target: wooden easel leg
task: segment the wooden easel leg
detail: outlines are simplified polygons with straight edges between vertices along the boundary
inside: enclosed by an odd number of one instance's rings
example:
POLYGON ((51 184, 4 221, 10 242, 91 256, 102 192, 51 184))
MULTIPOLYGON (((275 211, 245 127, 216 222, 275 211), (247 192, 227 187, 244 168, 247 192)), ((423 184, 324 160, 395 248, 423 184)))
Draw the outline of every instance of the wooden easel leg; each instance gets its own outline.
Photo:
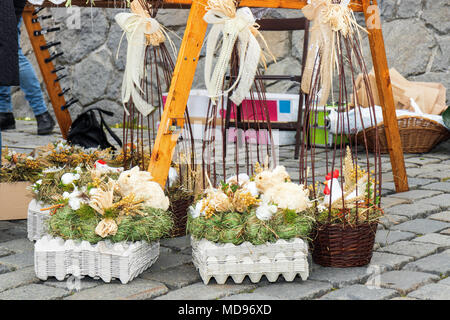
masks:
POLYGON ((34 8, 33 6, 26 6, 23 12, 23 21, 25 26, 37 61, 51 102, 53 107, 56 118, 62 135, 65 140, 66 138, 72 122, 68 110, 61 110, 61 107, 67 104, 63 95, 59 95, 62 91, 59 82, 55 81, 57 77, 57 73, 52 73, 54 66, 51 61, 45 63, 45 59, 49 58, 51 53, 46 49, 41 51, 41 46, 46 45, 46 41, 43 35, 35 36, 33 31, 38 31, 42 29, 39 22, 32 23, 32 19, 34 8))
POLYGON ((176 145, 179 134, 184 125, 184 114, 192 85, 196 68, 207 29, 207 23, 202 19, 206 11, 204 1, 194 0, 190 12, 182 43, 173 75, 171 85, 162 116, 151 158, 150 164, 148 170, 152 173, 154 180, 164 188, 170 167, 174 149, 176 145))
POLYGON ((362 0, 363 8, 366 21, 366 25, 369 32, 369 39, 378 92, 382 109, 386 137, 389 150, 395 186, 397 192, 404 192, 409 190, 407 176, 405 167, 403 151, 401 142, 396 114, 394 101, 387 60, 382 32, 378 6, 376 0, 362 0))

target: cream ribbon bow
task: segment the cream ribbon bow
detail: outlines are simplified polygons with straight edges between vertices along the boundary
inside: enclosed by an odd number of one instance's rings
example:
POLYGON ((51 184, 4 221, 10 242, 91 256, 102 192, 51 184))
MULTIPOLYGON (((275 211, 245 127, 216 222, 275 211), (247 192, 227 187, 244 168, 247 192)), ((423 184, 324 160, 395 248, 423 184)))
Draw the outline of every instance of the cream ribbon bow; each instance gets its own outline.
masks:
POLYGON ((249 92, 254 80, 258 65, 262 52, 261 48, 253 33, 253 29, 257 32, 255 26, 255 19, 250 9, 246 7, 237 10, 234 18, 224 12, 211 7, 202 18, 208 23, 212 25, 207 41, 205 67, 205 84, 213 104, 216 104, 217 98, 227 93, 236 88, 230 99, 237 105, 241 104, 245 97, 249 92), (222 87, 226 71, 230 61, 234 45, 238 39, 239 65, 239 72, 237 78, 230 88, 223 92, 222 87), (214 71, 212 71, 213 57, 219 41, 220 34, 222 34, 222 47, 214 71))
POLYGON ((123 30, 127 37, 128 42, 126 64, 122 85, 122 102, 127 115, 129 113, 124 104, 129 102, 131 97, 138 111, 145 117, 149 114, 156 108, 144 100, 141 95, 142 90, 140 83, 144 75, 145 50, 146 46, 146 34, 151 34, 156 32, 160 29, 160 25, 155 19, 143 16, 133 13, 118 13, 115 17, 116 21, 123 30), (147 30, 148 23, 151 25, 150 30, 147 30))
POLYGON ((129 13, 119 13, 115 16, 115 20, 124 31, 118 47, 116 58, 118 58, 119 50, 123 37, 126 33, 128 43, 126 64, 122 86, 122 102, 127 115, 129 113, 124 104, 129 102, 131 97, 138 111, 145 117, 149 114, 156 108, 144 100, 141 95, 143 91, 140 84, 144 76, 145 49, 147 45, 152 45, 156 46, 163 42, 167 39, 175 55, 176 55, 176 48, 162 25, 155 19, 148 15, 137 1, 133 1, 131 8, 133 12, 129 13))

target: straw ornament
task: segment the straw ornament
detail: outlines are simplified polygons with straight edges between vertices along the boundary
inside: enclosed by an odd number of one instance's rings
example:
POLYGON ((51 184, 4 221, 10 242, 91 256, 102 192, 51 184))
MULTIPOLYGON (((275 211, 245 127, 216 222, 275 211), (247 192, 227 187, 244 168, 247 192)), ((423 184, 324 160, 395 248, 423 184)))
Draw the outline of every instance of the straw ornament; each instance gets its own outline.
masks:
POLYGON ((144 9, 139 0, 135 0, 130 4, 131 12, 125 12, 119 13, 115 16, 115 20, 124 31, 118 47, 116 58, 118 58, 119 50, 124 35, 126 35, 128 44, 127 51, 127 58, 122 87, 122 101, 126 113, 130 114, 125 105, 131 99, 139 112, 144 116, 149 115, 156 107, 148 103, 141 96, 144 92, 141 87, 141 82, 144 77, 144 68, 146 47, 150 45, 154 46, 158 46, 167 40, 176 55, 176 49, 165 28, 144 9))
POLYGON ((207 39, 205 70, 205 82, 208 92, 213 104, 217 103, 218 98, 233 90, 233 94, 230 98, 236 105, 240 104, 248 94, 253 83, 257 70, 258 65, 260 61, 266 66, 266 61, 262 51, 261 47, 256 38, 259 37, 268 49, 270 56, 276 61, 275 57, 271 54, 266 42, 261 34, 258 30, 259 27, 250 9, 246 7, 237 9, 236 1, 231 0, 208 0, 206 9, 207 11, 203 18, 208 23, 213 25, 207 39), (227 90, 223 91, 222 87, 226 71, 229 65, 234 47, 236 42, 239 56, 239 72, 236 80, 227 90), (213 59, 219 43, 219 39, 222 34, 222 41, 221 48, 217 62, 213 71, 213 59))
MULTIPOLYGON (((348 7, 351 0, 342 0, 341 3, 333 3, 333 0, 311 0, 302 10, 306 18, 314 22, 310 30, 310 40, 304 74, 303 74, 301 86, 302 91, 309 94, 313 85, 320 75, 320 90, 318 94, 318 102, 320 106, 326 106, 332 86, 333 73, 337 66, 337 58, 338 54, 341 50, 338 39, 339 35, 345 37, 352 37, 356 35, 361 39, 360 30, 367 31, 357 23, 352 10, 348 7)), ((359 41, 359 47, 361 42, 359 41)))

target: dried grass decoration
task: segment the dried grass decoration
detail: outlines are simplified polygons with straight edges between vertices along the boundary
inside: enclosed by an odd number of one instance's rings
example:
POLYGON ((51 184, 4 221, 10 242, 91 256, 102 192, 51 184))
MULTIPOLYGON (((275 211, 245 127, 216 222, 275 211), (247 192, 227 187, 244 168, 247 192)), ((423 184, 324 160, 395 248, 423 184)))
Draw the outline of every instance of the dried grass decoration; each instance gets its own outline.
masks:
POLYGON ((89 194, 95 191, 100 185, 103 182, 109 178, 117 179, 122 168, 113 168, 108 166, 98 159, 93 168, 78 166, 74 168, 56 167, 51 167, 43 170, 39 177, 32 187, 35 195, 35 199, 51 205, 63 203, 74 191, 89 194))
POLYGON ((61 140, 57 142, 49 144, 45 146, 39 147, 34 150, 35 157, 46 167, 67 167, 74 168, 78 166, 92 167, 98 159, 102 159, 105 161, 111 161, 114 156, 113 150, 109 149, 100 150, 95 148, 88 149, 78 146, 74 146, 67 144, 67 142, 61 140))
POLYGON ((75 240, 85 240, 93 244, 105 239, 115 242, 128 241, 138 241, 142 240, 150 242, 155 241, 169 234, 173 226, 173 220, 168 210, 168 202, 162 189, 157 190, 154 182, 150 181, 147 172, 140 172, 134 168, 133 172, 127 171, 122 172, 117 180, 107 176, 105 180, 95 169, 89 172, 93 181, 99 184, 87 192, 87 186, 82 186, 79 192, 77 187, 63 203, 63 207, 56 210, 55 214, 49 219, 49 232, 52 236, 75 240), (141 192, 147 188, 151 188, 153 192, 147 195, 141 192))
POLYGON ((308 191, 304 186, 292 183, 288 174, 283 166, 279 166, 271 170, 267 168, 263 169, 257 164, 256 174, 251 178, 245 174, 229 178, 226 182, 222 182, 219 188, 207 188, 203 198, 189 208, 188 231, 195 239, 206 239, 214 242, 240 244, 247 240, 255 245, 278 241, 278 239, 307 238, 312 228, 314 221, 311 209, 312 205, 308 191))
POLYGON ((28 181, 33 182, 39 179, 39 175, 44 167, 42 163, 35 158, 33 156, 11 150, 10 151, 7 147, 3 149, 2 154, 0 169, 0 182, 15 182, 28 181))
POLYGON ((353 225, 360 223, 371 223, 376 222, 384 215, 383 211, 380 207, 380 197, 376 195, 379 182, 374 177, 373 172, 369 173, 358 165, 355 165, 352 157, 352 153, 347 145, 346 154, 343 165, 343 175, 344 181, 342 189, 338 180, 340 173, 337 169, 332 173, 328 174, 324 183, 325 187, 316 202, 319 214, 317 219, 321 223, 343 223, 353 225))

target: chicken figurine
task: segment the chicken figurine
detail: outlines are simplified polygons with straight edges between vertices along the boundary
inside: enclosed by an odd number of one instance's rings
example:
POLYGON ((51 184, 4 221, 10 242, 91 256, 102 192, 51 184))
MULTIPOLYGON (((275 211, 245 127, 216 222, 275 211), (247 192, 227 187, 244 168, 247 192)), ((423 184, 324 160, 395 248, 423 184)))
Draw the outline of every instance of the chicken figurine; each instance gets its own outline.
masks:
POLYGON ((342 198, 343 193, 341 188, 340 183, 338 180, 339 176, 339 170, 335 170, 333 173, 329 173, 326 177, 324 192, 325 195, 323 203, 326 207, 330 205, 330 197, 331 199, 331 204, 342 198))

